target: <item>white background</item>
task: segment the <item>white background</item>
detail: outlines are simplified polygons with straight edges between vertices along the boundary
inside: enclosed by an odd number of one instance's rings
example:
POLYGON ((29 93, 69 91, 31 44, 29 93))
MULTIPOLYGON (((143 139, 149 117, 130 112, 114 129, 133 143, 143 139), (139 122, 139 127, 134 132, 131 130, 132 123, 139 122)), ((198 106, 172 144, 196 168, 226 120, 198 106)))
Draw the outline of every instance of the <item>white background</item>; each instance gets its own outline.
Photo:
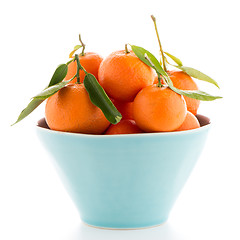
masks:
POLYGON ((1 106, 0 199, 0 239, 5 240, 21 239, 28 240, 75 240, 146 239, 185 240, 240 239, 239 225, 240 221, 240 190, 239 117, 239 93, 240 89, 239 66, 240 47, 239 27, 240 19, 238 1, 207 0, 195 1, 191 0, 147 1, 60 1, 51 0, 45 1, 14 0, 1 2, 0 11, 1 37, 0 51, 1 87, 0 102, 1 106), (36 137, 34 126, 39 118, 44 117, 44 105, 41 106, 26 119, 14 127, 10 127, 31 97, 40 91, 48 82, 57 65, 67 61, 69 53, 78 42, 78 34, 82 33, 82 38, 87 46, 86 51, 95 51, 105 56, 113 51, 124 48, 125 42, 142 46, 158 55, 158 46, 150 14, 154 14, 157 19, 162 43, 165 50, 179 57, 185 65, 197 68, 217 80, 222 90, 217 89, 209 84, 198 82, 202 90, 224 96, 222 100, 201 103, 199 113, 209 116, 213 123, 206 146, 192 174, 173 208, 168 222, 160 227, 146 230, 130 231, 110 231, 91 228, 86 226, 80 221, 77 211, 60 182, 47 154, 36 137))

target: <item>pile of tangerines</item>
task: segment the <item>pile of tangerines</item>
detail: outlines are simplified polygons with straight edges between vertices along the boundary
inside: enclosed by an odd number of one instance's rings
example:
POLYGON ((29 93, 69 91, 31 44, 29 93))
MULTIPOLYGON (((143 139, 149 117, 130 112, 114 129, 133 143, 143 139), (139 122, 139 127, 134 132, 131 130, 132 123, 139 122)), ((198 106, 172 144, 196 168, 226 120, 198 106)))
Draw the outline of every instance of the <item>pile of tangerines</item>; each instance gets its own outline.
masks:
MULTIPOLYGON (((157 71, 146 54, 149 65, 136 55, 134 51, 129 49, 127 44, 124 50, 116 51, 103 59, 99 54, 91 52, 85 52, 85 46, 80 39, 81 44, 70 54, 71 61, 68 62, 66 74, 63 80, 66 84, 53 94, 47 98, 45 109, 45 115, 46 121, 50 129, 60 131, 90 134, 123 134, 144 133, 161 132, 180 131, 193 129, 201 127, 196 116, 200 102, 199 98, 179 94, 174 89, 198 91, 198 86, 191 76, 184 71, 178 70, 170 70, 166 68, 167 61, 162 48, 158 34, 154 17, 151 17, 154 21, 162 56, 160 64, 171 80, 172 88, 166 83, 166 78, 157 71), (92 100, 85 86, 84 81, 86 75, 92 74, 100 85, 113 105, 120 114, 121 118, 113 124, 108 120, 102 110, 92 100), (82 48, 82 52, 73 59, 73 55, 77 50, 82 48)), ((176 58, 172 56, 176 63, 176 58)))
MULTIPOLYGON (((92 73, 96 78, 121 114, 122 118, 120 122, 114 125, 108 121, 100 109, 92 103, 84 86, 83 81, 85 74, 81 69, 80 74, 81 84, 75 78, 67 85, 52 96, 47 99, 45 110, 46 121, 49 127, 54 130, 72 132, 98 134, 124 134, 148 132, 178 131, 201 127, 200 126, 196 116, 199 105, 199 100, 193 99, 179 95, 163 84, 160 88, 157 83, 157 76, 153 69, 141 61, 132 51, 126 50, 120 50, 112 53, 104 59, 100 55, 91 52, 87 52, 79 56, 80 62, 87 72, 92 73)), ((188 75, 181 71, 170 71, 169 75, 173 83, 177 88, 187 90, 196 90, 198 88, 194 80, 188 75)), ((66 79, 70 79, 76 74, 77 68, 76 61, 69 63, 66 79)))

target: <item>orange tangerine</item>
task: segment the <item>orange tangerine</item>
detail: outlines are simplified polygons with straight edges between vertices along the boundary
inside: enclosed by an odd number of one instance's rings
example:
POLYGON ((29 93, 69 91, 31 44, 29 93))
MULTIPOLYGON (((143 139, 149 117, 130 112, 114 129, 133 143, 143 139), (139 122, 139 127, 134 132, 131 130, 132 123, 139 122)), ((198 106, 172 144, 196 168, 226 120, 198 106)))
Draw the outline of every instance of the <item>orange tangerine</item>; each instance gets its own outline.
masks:
POLYGON ((143 131, 148 132, 173 131, 178 128, 182 124, 185 119, 187 112, 186 102, 182 96, 176 93, 167 87, 159 87, 156 85, 151 85, 141 90, 138 94, 134 100, 133 110, 134 114, 134 119, 136 123, 143 131))
POLYGON ((90 100, 89 96, 83 84, 69 84, 47 99, 45 109, 45 114, 47 123, 51 130, 55 130, 69 132, 83 133, 92 134, 100 134, 104 132, 110 124, 110 123, 106 118, 100 108, 96 107, 90 100))

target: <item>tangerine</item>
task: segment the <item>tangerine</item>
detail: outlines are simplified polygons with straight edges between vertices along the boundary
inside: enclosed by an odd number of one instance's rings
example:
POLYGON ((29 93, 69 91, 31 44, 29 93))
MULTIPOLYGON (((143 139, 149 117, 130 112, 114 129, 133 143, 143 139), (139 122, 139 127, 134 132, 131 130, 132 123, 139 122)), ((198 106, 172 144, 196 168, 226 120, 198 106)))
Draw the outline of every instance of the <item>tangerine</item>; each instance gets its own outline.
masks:
POLYGON ((114 99, 111 99, 113 103, 118 110, 121 114, 122 115, 122 119, 127 119, 134 120, 133 115, 133 102, 124 102, 118 101, 114 99))
POLYGON ((156 85, 152 85, 143 89, 139 92, 134 100, 133 110, 134 114, 134 119, 139 128, 146 132, 172 131, 178 128, 182 124, 185 119, 187 112, 186 102, 182 96, 176 93, 166 86, 160 87, 156 85))
POLYGON ((135 121, 127 119, 123 119, 125 120, 121 120, 118 124, 114 125, 110 125, 110 126, 105 133, 105 135, 123 134, 128 134, 143 133, 143 131, 136 125, 135 121))
MULTIPOLYGON (((169 76, 172 81, 174 86, 179 89, 184 90, 198 90, 198 87, 194 80, 186 73, 182 71, 168 71, 169 76)), ((195 99, 184 96, 187 106, 187 110, 196 115, 197 113, 198 107, 199 109, 200 100, 195 99)))
POLYGON ((100 65, 98 74, 99 82, 105 90, 109 96, 117 100, 122 101, 130 102, 134 100, 134 98, 141 89, 152 84, 154 80, 155 75, 153 69, 145 64, 135 55, 133 51, 120 50, 112 53, 102 61, 100 65))
POLYGON ((46 100, 45 113, 47 123, 49 127, 53 130, 71 132, 93 134, 101 134, 106 130, 110 123, 106 118, 100 108, 92 104, 88 94, 83 84, 68 84, 46 100))
POLYGON ((200 126, 198 119, 190 112, 188 111, 185 119, 181 126, 174 131, 181 131, 193 129, 199 128, 200 126))
MULTIPOLYGON (((87 72, 93 74, 98 80, 98 71, 101 61, 102 63, 103 58, 99 55, 96 53, 91 52, 87 52, 83 55, 79 55, 80 64, 84 67, 87 72)), ((77 70, 77 64, 75 60, 68 65, 68 70, 67 74, 65 78, 67 80, 71 79, 76 74, 77 70)), ((82 83, 84 79, 85 75, 84 71, 82 70, 80 70, 79 74, 80 78, 80 82, 82 83)), ((77 80, 76 77, 69 83, 76 83, 77 80)))

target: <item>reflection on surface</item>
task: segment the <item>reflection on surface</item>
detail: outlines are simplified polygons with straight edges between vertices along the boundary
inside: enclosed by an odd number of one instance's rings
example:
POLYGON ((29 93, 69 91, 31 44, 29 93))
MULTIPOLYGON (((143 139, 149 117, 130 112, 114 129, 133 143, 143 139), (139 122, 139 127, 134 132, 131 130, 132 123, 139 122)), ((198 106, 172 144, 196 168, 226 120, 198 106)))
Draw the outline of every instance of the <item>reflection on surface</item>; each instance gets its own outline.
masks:
POLYGON ((156 239, 161 240, 159 239, 166 240, 183 240, 184 238, 171 227, 170 224, 166 223, 157 227, 139 230, 107 230, 94 228, 86 225, 82 223, 82 224, 75 228, 69 236, 65 239, 74 240, 136 240, 158 240, 156 239))

